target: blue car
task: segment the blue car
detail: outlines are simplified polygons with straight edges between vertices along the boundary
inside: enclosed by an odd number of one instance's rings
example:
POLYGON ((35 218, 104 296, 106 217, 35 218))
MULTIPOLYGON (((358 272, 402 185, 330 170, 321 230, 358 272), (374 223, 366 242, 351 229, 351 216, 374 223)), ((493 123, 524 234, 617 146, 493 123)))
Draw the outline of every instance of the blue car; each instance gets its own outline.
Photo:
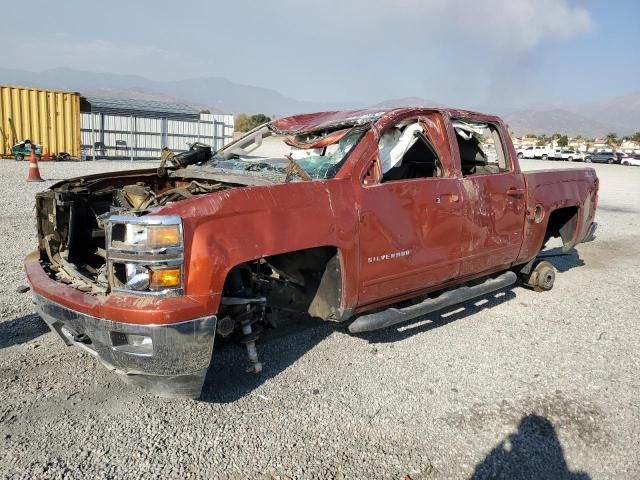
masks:
POLYGON ((585 155, 585 162, 592 163, 590 162, 597 163, 605 163, 609 164, 620 163, 620 160, 616 153, 612 151, 605 151, 601 152, 595 152, 589 153, 585 155))

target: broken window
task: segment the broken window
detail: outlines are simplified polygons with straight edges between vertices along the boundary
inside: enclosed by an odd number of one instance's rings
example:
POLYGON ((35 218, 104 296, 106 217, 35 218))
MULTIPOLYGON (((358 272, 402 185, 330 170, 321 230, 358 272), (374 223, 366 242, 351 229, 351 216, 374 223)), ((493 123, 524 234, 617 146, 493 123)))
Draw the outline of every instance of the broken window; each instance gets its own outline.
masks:
POLYGON ((205 166, 222 169, 262 173, 280 176, 285 175, 287 181, 296 176, 305 180, 334 178, 349 154, 353 150, 367 130, 369 126, 357 126, 350 128, 342 128, 318 132, 312 132, 293 136, 289 136, 275 132, 266 124, 249 133, 243 138, 218 152, 205 166))
POLYGON ((379 150, 381 166, 383 176, 382 182, 406 179, 427 178, 438 177, 442 175, 440 160, 435 150, 426 136, 424 129, 416 119, 394 126, 383 134, 379 142, 379 150))
POLYGON ((498 129, 493 124, 456 120, 453 122, 460 155, 462 175, 467 176, 502 173, 510 170, 498 129))

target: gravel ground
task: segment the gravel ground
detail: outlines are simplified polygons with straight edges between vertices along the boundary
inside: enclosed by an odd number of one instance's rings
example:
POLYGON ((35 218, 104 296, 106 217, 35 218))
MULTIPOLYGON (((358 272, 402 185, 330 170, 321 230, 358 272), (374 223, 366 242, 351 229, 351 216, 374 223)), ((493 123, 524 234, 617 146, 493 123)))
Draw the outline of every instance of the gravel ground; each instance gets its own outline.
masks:
MULTIPOLYGON (((519 286, 408 325, 355 338, 338 326, 295 319, 283 330, 272 331, 263 336, 258 348, 266 367, 260 378, 244 374, 244 350, 231 344, 217 348, 202 401, 170 401, 144 395, 125 385, 79 349, 64 347, 35 314, 29 294, 16 294, 16 288, 26 283, 21 260, 34 246, 33 194, 52 183, 25 184, 27 164, 2 160, 0 252, 0 478, 393 478, 400 479, 465 478, 640 478, 640 359, 638 351, 640 196, 640 168, 595 164, 601 183, 598 239, 560 257, 557 250, 548 251, 559 272, 552 292, 538 294, 519 286)), ((41 163, 43 177, 50 179, 132 167, 129 162, 41 163)), ((578 164, 524 160, 524 169, 582 166, 578 164)))

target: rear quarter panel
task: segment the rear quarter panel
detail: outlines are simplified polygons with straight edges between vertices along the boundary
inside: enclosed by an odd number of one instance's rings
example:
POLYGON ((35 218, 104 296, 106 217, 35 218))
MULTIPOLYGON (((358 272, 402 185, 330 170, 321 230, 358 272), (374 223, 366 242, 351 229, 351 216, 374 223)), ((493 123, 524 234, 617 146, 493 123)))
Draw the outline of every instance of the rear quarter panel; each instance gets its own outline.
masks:
POLYGON ((555 210, 567 207, 578 207, 578 221, 576 231, 570 245, 574 246, 582 241, 587 233, 589 225, 594 221, 599 183, 595 170, 591 168, 582 168, 578 169, 544 170, 523 173, 527 191, 527 209, 524 230, 523 243, 516 264, 526 263, 538 254, 543 244, 550 214, 555 210), (540 221, 536 221, 535 213, 537 206, 543 211, 540 221))

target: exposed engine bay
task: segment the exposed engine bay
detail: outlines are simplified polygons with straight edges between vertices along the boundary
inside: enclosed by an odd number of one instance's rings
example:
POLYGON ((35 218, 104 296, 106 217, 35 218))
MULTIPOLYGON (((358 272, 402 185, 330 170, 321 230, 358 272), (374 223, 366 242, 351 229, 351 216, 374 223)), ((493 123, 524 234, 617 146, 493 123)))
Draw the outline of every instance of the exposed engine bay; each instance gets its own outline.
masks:
POLYGON ((106 271, 105 222, 113 215, 123 214, 137 216, 147 214, 169 203, 191 198, 195 196, 225 190, 234 186, 229 184, 210 180, 161 178, 152 173, 145 175, 122 175, 92 180, 82 179, 68 181, 36 196, 38 239, 41 258, 53 277, 80 290, 96 294, 107 293, 109 286, 106 271))

